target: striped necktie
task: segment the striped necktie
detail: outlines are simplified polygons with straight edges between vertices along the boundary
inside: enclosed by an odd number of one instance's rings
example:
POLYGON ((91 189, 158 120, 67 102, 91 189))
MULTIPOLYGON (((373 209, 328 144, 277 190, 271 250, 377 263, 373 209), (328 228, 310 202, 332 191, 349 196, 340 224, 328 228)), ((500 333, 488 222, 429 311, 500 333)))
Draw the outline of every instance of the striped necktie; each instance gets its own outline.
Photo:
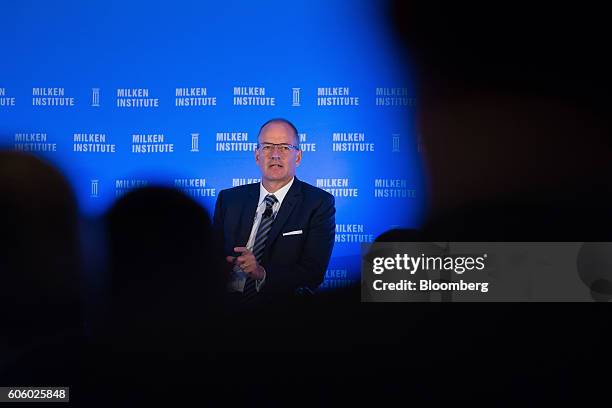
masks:
MULTIPOLYGON (((261 264, 261 262, 265 248, 267 239, 274 220, 273 211, 272 209, 274 204, 278 202, 277 198, 273 195, 268 194, 265 198, 266 207, 261 219, 257 232, 252 252, 256 259, 258 264, 261 264)), ((256 280, 248 276, 246 280, 243 292, 243 301, 246 302, 253 299, 253 298, 257 293, 255 282, 256 280)))

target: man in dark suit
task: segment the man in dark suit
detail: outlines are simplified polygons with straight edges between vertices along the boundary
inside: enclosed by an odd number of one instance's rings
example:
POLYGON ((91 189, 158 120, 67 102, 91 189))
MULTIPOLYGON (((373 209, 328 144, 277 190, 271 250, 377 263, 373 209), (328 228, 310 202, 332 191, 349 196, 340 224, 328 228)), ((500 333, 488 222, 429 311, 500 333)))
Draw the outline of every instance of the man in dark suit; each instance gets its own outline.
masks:
POLYGON ((227 289, 246 301, 288 297, 297 294, 311 293, 322 282, 332 251, 335 233, 335 213, 334 198, 331 194, 297 179, 295 172, 302 159, 297 128, 286 119, 271 119, 260 128, 255 160, 261 171, 261 183, 250 184, 221 191, 218 196, 214 216, 214 223, 218 241, 223 243, 223 252, 230 267, 227 289))

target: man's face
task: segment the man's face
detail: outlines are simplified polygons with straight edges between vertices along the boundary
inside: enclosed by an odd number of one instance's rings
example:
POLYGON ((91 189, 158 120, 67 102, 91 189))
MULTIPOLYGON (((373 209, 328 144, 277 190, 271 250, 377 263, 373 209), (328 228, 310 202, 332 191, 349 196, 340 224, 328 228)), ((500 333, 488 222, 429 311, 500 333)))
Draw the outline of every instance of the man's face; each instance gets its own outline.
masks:
MULTIPOLYGON (((255 156, 256 162, 261 171, 262 177, 262 181, 272 182, 276 184, 289 182, 290 179, 295 176, 296 168, 300 164, 302 153, 293 149, 285 153, 279 148, 273 148, 270 152, 265 152, 261 149, 255 150, 255 156)), ((259 139, 260 144, 267 143, 296 145, 293 131, 291 127, 281 122, 272 122, 265 127, 261 132, 259 139)))

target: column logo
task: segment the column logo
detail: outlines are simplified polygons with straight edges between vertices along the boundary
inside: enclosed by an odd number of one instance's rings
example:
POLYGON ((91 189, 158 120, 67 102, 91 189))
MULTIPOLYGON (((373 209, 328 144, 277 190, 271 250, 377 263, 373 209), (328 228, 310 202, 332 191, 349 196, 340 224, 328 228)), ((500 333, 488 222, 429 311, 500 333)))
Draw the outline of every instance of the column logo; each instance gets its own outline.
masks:
POLYGON ((199 152, 199 133, 191 133, 191 152, 199 152))
POLYGON ((293 107, 297 107, 301 106, 300 101, 300 94, 301 88, 294 88, 296 87, 292 88, 292 105, 293 107))
POLYGON ((398 134, 392 134, 392 152, 400 152, 400 135, 398 134))
POLYGON ((99 180, 97 179, 92 179, 91 181, 90 179, 91 186, 90 197, 93 198, 98 198, 98 186, 99 180))
POLYGON ((424 153, 426 150, 422 135, 418 133, 417 138, 417 149, 418 153, 424 153))
POLYGON ((100 107, 100 88, 92 88, 92 99, 91 106, 94 107, 100 107))

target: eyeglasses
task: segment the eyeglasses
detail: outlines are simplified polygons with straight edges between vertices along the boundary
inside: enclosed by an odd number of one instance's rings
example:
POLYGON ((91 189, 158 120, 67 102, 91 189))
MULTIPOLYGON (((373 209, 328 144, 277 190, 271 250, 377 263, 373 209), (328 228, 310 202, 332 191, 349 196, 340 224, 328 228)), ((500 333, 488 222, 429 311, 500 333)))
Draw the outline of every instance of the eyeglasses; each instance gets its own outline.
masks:
POLYGON ((280 153, 287 154, 292 150, 299 150, 299 147, 294 145, 288 144, 261 143, 259 143, 258 148, 265 153, 271 153, 276 147, 280 153))

